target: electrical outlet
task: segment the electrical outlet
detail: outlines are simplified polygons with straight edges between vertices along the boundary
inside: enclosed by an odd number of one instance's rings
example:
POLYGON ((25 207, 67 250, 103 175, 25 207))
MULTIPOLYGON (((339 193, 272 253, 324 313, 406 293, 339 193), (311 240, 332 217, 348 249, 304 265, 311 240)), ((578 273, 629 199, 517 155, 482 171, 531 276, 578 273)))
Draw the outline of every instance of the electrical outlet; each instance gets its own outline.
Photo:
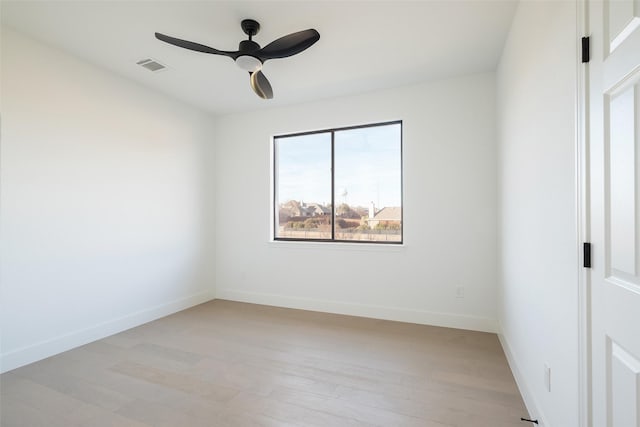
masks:
POLYGON ((544 382, 546 390, 549 392, 551 391, 551 370, 549 366, 545 362, 544 367, 544 382))
POLYGON ((464 287, 460 286, 459 286, 457 287, 456 288, 456 298, 460 299, 464 298, 464 295, 465 291, 464 287))

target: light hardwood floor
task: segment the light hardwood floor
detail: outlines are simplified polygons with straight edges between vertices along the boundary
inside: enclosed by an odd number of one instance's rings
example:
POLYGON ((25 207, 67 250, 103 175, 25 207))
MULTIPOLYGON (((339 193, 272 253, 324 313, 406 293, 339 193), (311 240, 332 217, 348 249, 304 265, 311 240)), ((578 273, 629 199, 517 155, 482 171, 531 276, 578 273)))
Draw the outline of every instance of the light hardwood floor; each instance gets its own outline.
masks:
POLYGON ((0 378, 0 423, 3 427, 110 426, 385 426, 465 426, 482 427, 523 426, 519 419, 527 413, 495 334, 377 320, 216 300, 184 311, 4 374, 0 378))

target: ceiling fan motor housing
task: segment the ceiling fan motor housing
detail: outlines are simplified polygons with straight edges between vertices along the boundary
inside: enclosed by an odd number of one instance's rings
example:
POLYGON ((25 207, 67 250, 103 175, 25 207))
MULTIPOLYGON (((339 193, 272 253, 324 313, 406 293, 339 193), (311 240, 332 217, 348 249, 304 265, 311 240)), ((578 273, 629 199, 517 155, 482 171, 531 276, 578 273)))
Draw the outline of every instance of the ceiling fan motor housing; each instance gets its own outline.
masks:
POLYGON ((240 55, 235 59, 236 64, 242 69, 251 73, 260 70, 262 67, 262 62, 257 58, 253 56, 249 55, 240 55))
POLYGON ((256 51, 260 49, 260 45, 257 43, 253 41, 249 40, 242 40, 239 44, 239 48, 238 50, 244 54, 249 54, 256 51))
POLYGON ((262 68, 262 61, 256 57, 251 54, 260 49, 259 44, 250 40, 242 40, 239 45, 239 49, 240 54, 235 60, 236 64, 242 69, 249 72, 253 72, 257 71, 262 68))

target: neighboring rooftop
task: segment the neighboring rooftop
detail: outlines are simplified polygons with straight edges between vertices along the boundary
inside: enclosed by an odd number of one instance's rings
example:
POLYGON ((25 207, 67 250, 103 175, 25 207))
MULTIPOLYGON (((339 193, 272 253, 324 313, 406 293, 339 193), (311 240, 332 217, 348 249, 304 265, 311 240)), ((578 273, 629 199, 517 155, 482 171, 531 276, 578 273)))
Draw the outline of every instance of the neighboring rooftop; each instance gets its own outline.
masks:
POLYGON ((378 211, 373 218, 374 220, 383 221, 401 221, 402 217, 402 207, 385 207, 378 211))

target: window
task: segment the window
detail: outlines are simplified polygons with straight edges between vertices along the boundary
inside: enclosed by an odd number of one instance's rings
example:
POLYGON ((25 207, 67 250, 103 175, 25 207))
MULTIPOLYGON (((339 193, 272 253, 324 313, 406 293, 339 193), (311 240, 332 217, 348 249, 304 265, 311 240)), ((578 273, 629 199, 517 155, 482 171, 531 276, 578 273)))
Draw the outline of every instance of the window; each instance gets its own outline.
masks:
POLYGON ((274 137, 274 240, 289 240, 388 243, 402 243, 402 121, 279 136, 274 137))

